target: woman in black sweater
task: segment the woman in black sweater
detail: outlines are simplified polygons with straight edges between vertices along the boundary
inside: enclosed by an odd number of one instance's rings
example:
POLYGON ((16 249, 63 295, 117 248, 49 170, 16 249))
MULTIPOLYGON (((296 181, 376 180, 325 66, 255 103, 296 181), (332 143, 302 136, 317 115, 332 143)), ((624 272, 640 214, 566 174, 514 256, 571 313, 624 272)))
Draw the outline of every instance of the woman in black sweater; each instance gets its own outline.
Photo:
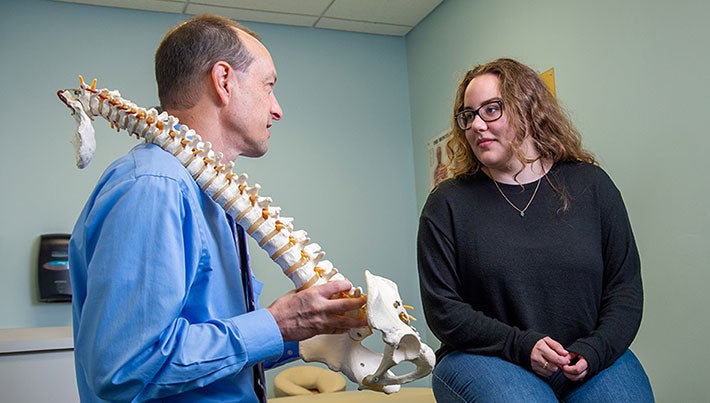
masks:
POLYGON ((640 363, 628 348, 637 333, 642 314, 643 296, 638 252, 621 194, 590 153, 582 148, 579 134, 535 71, 512 59, 499 59, 468 71, 458 88, 454 108, 453 135, 447 146, 451 178, 437 186, 429 196, 419 221, 418 260, 422 298, 429 327, 441 342, 433 377, 433 388, 439 402, 584 401, 654 401, 651 387, 640 363))

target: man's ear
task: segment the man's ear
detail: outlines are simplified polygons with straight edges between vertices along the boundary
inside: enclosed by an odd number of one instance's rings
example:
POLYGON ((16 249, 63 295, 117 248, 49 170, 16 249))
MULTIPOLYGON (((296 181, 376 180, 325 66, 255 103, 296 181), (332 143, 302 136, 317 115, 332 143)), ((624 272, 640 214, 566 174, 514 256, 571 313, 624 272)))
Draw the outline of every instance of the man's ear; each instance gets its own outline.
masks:
POLYGON ((213 66, 210 73, 211 82, 217 101, 224 105, 226 105, 229 101, 232 91, 234 91, 231 80, 232 76, 235 72, 229 63, 222 61, 218 61, 213 66))

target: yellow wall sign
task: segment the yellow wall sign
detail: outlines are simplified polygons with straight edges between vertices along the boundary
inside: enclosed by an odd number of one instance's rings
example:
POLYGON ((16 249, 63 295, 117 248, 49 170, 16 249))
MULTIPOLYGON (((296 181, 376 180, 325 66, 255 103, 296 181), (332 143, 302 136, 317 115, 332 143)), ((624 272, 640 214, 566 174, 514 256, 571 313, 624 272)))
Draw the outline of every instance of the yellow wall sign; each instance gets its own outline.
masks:
POLYGON ((555 81, 554 72, 554 68, 551 68, 539 74, 542 80, 545 84, 552 95, 556 97, 555 81))

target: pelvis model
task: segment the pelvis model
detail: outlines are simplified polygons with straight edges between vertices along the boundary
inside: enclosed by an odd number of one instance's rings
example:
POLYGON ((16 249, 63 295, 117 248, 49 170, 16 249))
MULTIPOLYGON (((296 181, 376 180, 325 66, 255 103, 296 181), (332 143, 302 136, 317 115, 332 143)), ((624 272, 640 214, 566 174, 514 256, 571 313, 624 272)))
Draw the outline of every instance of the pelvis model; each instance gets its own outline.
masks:
MULTIPOLYGON (((77 130, 72 142, 75 146, 77 167, 83 168, 91 161, 95 148, 93 117, 100 116, 109 121, 111 126, 155 144, 176 157, 192 176, 203 191, 224 208, 250 235, 291 280, 297 290, 345 278, 328 260, 324 260, 325 253, 317 243, 311 243, 304 230, 294 230, 292 219, 280 216, 280 208, 271 205, 271 198, 259 195, 260 186, 247 184, 247 174, 233 174, 234 162, 222 163, 222 153, 217 152, 194 131, 185 125, 180 125, 177 118, 151 108, 146 110, 121 97, 119 92, 96 88, 96 79, 90 86, 80 77, 80 88, 57 91, 57 95, 70 109, 77 123, 77 130)), ((343 373, 361 389, 371 389, 391 393, 399 391, 400 385, 428 375, 432 370, 435 359, 432 349, 422 342, 416 330, 410 323, 413 318, 406 313, 407 306, 402 303, 396 283, 365 271, 367 290, 367 303, 356 315, 366 315, 370 327, 351 330, 347 333, 316 336, 299 343, 302 360, 325 363, 330 369, 343 373), (377 353, 363 346, 361 341, 373 334, 372 328, 381 332, 384 343, 384 353, 377 353), (395 374, 391 369, 406 360, 416 368, 404 374, 395 374)), ((362 289, 354 287, 344 298, 362 295, 362 289)))

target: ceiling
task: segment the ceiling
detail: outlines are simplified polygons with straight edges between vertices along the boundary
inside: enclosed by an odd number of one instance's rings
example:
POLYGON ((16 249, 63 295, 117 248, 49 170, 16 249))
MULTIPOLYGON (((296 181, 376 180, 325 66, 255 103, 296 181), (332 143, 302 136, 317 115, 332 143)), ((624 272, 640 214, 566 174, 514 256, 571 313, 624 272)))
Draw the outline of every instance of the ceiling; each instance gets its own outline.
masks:
POLYGON ((248 21, 369 33, 383 35, 404 36, 444 0, 55 0, 65 2, 191 15, 206 13, 213 13, 238 21, 248 21))

